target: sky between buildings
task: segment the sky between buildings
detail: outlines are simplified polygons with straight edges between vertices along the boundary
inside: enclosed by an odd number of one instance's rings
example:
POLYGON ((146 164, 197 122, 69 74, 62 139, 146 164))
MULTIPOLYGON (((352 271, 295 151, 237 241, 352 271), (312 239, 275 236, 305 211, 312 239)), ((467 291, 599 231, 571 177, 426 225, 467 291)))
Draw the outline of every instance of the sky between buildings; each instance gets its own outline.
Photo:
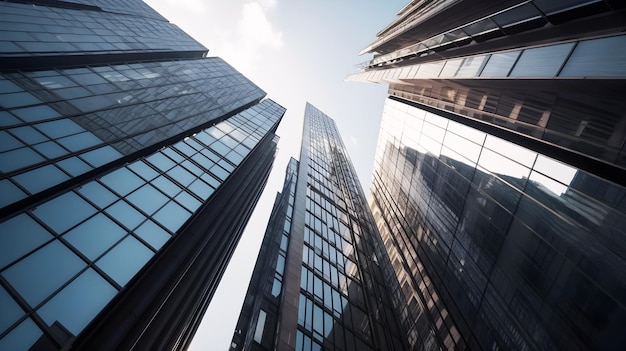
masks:
POLYGON ((269 181, 191 346, 190 351, 228 350, 276 193, 281 189, 285 168, 290 157, 299 158, 304 109, 307 100, 335 120, 364 189, 369 188, 378 133, 387 86, 342 81, 346 75, 359 70, 354 66, 370 58, 356 54, 373 41, 377 32, 392 21, 408 0, 322 0, 316 1, 286 0, 145 0, 148 4, 209 49, 209 56, 220 56, 267 92, 267 96, 288 109, 277 132, 280 137, 279 150, 269 181))

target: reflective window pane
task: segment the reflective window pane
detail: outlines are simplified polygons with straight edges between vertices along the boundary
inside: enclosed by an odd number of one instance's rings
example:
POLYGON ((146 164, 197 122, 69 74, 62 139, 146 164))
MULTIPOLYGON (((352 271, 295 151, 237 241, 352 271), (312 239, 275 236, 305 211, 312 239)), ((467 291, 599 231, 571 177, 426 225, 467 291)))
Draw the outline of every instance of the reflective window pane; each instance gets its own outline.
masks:
POLYGON ((12 178, 25 188, 32 194, 34 194, 58 184, 70 178, 70 177, 53 165, 49 165, 37 168, 27 172, 19 174, 12 178))
POLYGON ((103 208, 111 204, 116 201, 119 197, 106 188, 98 182, 93 181, 78 188, 78 192, 94 203, 101 208, 103 208))
POLYGON ((588 40, 579 42, 559 76, 586 76, 605 77, 609 76, 618 77, 622 77, 626 76, 626 46, 626 35, 592 40, 588 40))
POLYGON ((103 214, 100 213, 68 232, 62 237, 66 240, 90 259, 94 260, 123 236, 126 234, 126 230, 117 225, 103 214))
POLYGON ((4 331, 14 323, 21 317, 26 313, 19 306, 15 300, 6 292, 7 291, 0 286, 0 311, 3 311, 0 314, 0 330, 4 331))
POLYGON ((132 236, 128 236, 98 261, 95 263, 120 285, 124 286, 143 266, 153 255, 154 253, 132 236))
POLYGON ((138 226, 146 217, 127 203, 124 201, 119 201, 107 208, 105 211, 125 226, 130 230, 132 230, 138 226))
POLYGON ((45 160, 42 156, 27 146, 23 148, 17 149, 2 153, 0 153, 0 171, 4 172, 8 172, 16 170, 22 168, 26 166, 32 165, 45 160))
POLYGON ((483 69, 480 75, 482 77, 507 77, 512 67, 520 53, 520 51, 511 51, 513 52, 508 52, 496 54, 492 54, 489 59, 487 63, 483 69))
POLYGON ((70 175, 75 176, 85 173, 93 168, 77 157, 71 157, 60 161, 55 164, 59 167, 69 173, 70 175))
POLYGON ((86 161, 94 167, 98 167, 117 159, 123 156, 121 154, 110 146, 105 146, 103 147, 89 151, 80 155, 81 158, 86 161))
POLYGON ((64 245, 57 240, 55 240, 9 268, 2 274, 17 291, 31 306, 35 306, 70 279, 86 265, 80 258, 73 253, 64 245))
POLYGON ((26 214, 22 214, 0 223, 0 269, 11 262, 52 238, 52 235, 26 214))
POLYGON ((152 214, 168 201, 169 199, 154 187, 148 184, 147 184, 130 194, 127 198, 127 200, 135 205, 141 209, 141 210, 150 215, 152 214))
POLYGON ((90 268, 85 271, 38 310, 39 315, 50 325, 58 321, 73 334, 76 335, 92 320, 117 293, 117 291, 112 285, 105 281, 103 277, 90 268))
POLYGON ((157 221, 169 230, 174 233, 179 229, 182 225, 192 214, 186 210, 182 207, 174 202, 169 202, 166 206, 157 212, 153 217, 157 221))
POLYGON ((150 220, 147 220, 133 232, 140 237, 157 250, 161 248, 171 237, 169 233, 150 220))
POLYGON ((138 188, 140 185, 145 184, 143 180, 126 168, 121 168, 102 177, 101 182, 108 186, 111 189, 123 196, 138 188))
POLYGON ((554 77, 557 73, 573 47, 574 43, 565 43, 567 44, 562 44, 523 50, 521 56, 515 65, 510 75, 513 77, 554 77))
POLYGON ((24 321, 0 340, 0 350, 27 350, 40 338, 43 333, 30 318, 24 321))
POLYGON ((77 194, 70 192, 53 199, 38 206, 32 213, 43 221, 55 231, 60 234, 96 212, 96 209, 78 196, 77 194), (73 211, 66 211, 69 207, 73 211))
POLYGON ((13 203, 26 197, 28 195, 20 189, 8 179, 3 179, 5 180, 0 180, 0 194, 3 194, 0 197, 0 207, 3 207, 9 204, 13 203))

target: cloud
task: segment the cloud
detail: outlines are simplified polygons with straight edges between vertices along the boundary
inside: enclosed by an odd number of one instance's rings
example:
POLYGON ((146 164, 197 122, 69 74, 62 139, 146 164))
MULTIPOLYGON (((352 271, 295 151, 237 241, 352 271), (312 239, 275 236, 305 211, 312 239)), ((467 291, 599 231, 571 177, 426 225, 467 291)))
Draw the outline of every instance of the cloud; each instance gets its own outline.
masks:
POLYGON ((280 50, 284 45, 282 32, 274 28, 266 13, 277 5, 277 0, 259 0, 245 3, 241 9, 240 19, 237 21, 234 36, 230 36, 230 40, 221 41, 223 45, 218 45, 215 49, 215 53, 223 58, 245 74, 249 73, 254 70, 256 64, 267 50, 280 50))

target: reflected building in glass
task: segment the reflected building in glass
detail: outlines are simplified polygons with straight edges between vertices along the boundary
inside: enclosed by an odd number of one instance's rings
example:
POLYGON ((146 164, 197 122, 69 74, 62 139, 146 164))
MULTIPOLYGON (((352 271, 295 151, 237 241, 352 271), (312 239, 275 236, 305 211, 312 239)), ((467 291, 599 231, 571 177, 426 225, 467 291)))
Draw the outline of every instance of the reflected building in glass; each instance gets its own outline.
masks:
POLYGON ((302 146, 299 161, 292 159, 287 169, 283 190, 277 197, 232 341, 231 350, 403 350, 408 348, 398 322, 386 287, 396 280, 384 281, 382 270, 388 270, 387 277, 392 277, 390 263, 387 259, 365 198, 334 121, 312 105, 306 104, 302 146))
POLYGON ((117 349, 184 349, 191 340, 267 180, 275 154, 277 137, 274 133, 286 109, 265 97, 263 91, 219 58, 206 58, 206 49, 141 1, 95 1, 4 1, 0 6, 0 350, 117 349))
POLYGON ((363 51, 376 53, 373 59, 364 64, 365 72, 354 74, 348 79, 388 83, 390 96, 384 109, 369 202, 401 289, 392 293, 405 301, 397 305, 412 349, 531 350, 618 350, 626 343, 623 328, 626 318, 626 173, 625 169, 626 103, 620 93, 625 90, 626 66, 623 4, 609 1, 538 1, 470 2, 423 1, 410 3, 398 13, 398 19, 378 33, 378 40, 363 51))

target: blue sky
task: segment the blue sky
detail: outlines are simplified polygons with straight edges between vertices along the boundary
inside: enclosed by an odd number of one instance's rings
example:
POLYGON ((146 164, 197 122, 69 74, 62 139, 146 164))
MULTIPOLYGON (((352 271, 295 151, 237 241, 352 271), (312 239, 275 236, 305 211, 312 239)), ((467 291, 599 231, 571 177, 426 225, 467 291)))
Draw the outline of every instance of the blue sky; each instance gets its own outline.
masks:
POLYGON ((305 102, 310 102, 336 121, 364 189, 369 187, 378 132, 387 86, 342 81, 346 75, 357 71, 356 65, 367 60, 368 56, 356 56, 359 51, 375 40, 376 33, 395 18, 397 12, 409 1, 405 0, 332 1, 270 0, 225 1, 215 0, 150 0, 146 2, 209 49, 209 55, 223 58, 268 93, 267 97, 288 108, 277 133, 280 137, 279 150, 269 182, 252 217, 192 344, 189 350, 224 350, 228 349, 276 192, 281 188, 285 168, 290 157, 299 158, 300 143, 305 102))

